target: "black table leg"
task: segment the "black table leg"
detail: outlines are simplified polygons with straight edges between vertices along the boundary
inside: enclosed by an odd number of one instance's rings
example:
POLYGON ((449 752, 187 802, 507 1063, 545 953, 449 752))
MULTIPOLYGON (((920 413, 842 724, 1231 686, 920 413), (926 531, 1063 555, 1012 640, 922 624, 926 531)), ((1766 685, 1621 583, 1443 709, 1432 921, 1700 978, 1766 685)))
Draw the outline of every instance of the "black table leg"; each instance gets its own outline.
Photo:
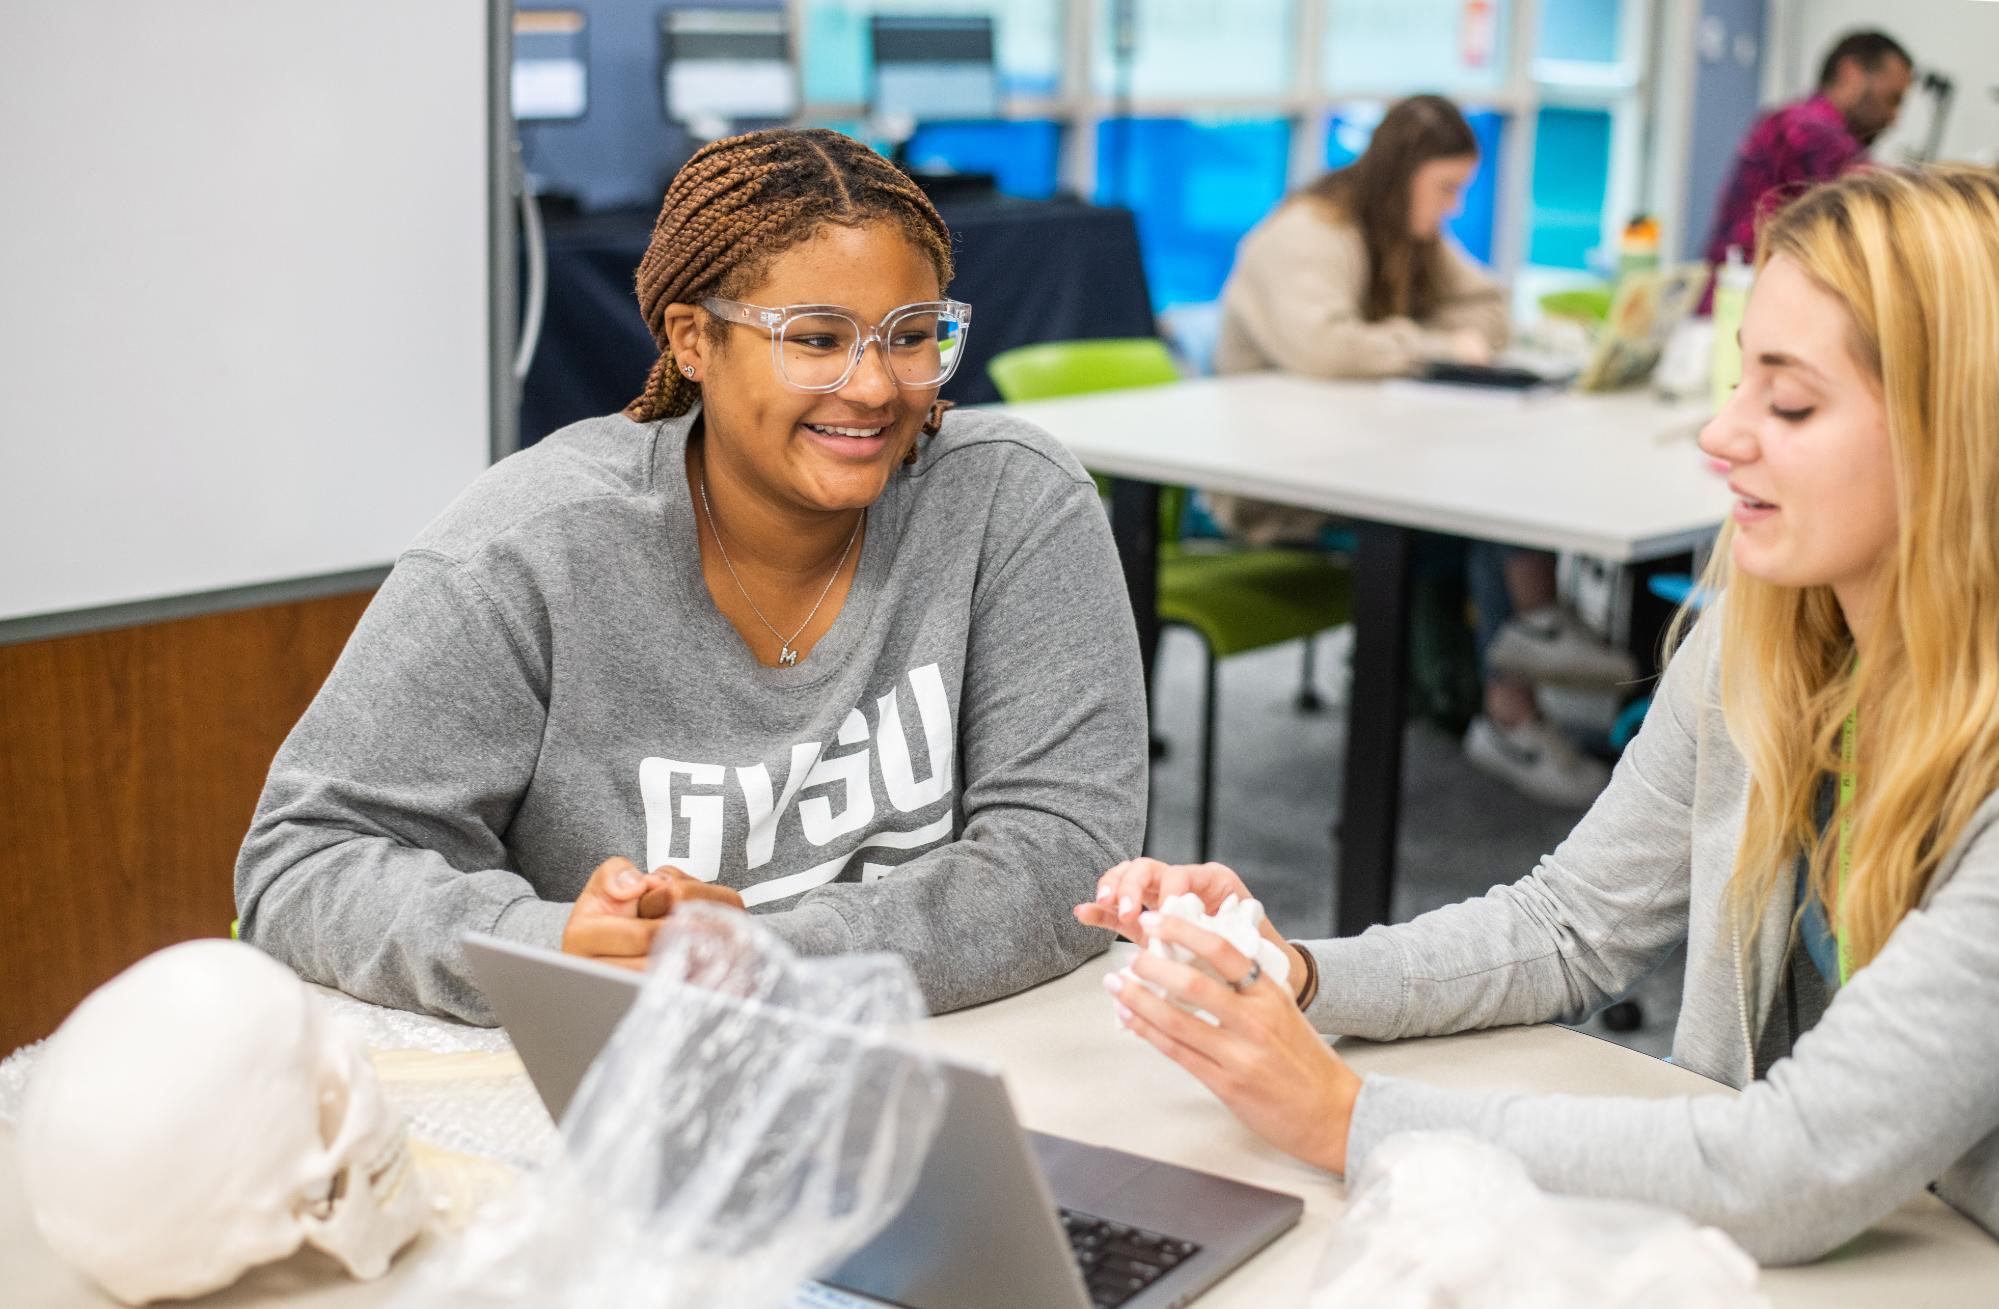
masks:
POLYGON ((1358 524, 1354 606, 1355 644, 1341 816, 1336 852, 1334 934, 1351 935, 1390 918, 1398 838, 1406 700, 1412 531, 1394 525, 1364 522, 1358 524))
POLYGON ((1626 565, 1626 583, 1631 589, 1627 648, 1636 660, 1641 680, 1637 686, 1626 688, 1628 699, 1650 693, 1661 667, 1662 641, 1678 607, 1652 593, 1648 584, 1650 577, 1662 574, 1690 574, 1693 566, 1693 554, 1685 553, 1626 565))
MULTIPOLYGON (((1109 481, 1111 526, 1133 612, 1141 656, 1147 712, 1149 755, 1158 758, 1162 748, 1151 726, 1151 692, 1159 632, 1157 596, 1160 488, 1158 484, 1113 477, 1109 481)), ((1148 779, 1147 818, 1139 852, 1150 851, 1151 811, 1148 779)))
POLYGON ((1148 703, 1158 636, 1157 595, 1160 487, 1154 483, 1112 477, 1110 481, 1111 525, 1135 619, 1143 664, 1148 703))

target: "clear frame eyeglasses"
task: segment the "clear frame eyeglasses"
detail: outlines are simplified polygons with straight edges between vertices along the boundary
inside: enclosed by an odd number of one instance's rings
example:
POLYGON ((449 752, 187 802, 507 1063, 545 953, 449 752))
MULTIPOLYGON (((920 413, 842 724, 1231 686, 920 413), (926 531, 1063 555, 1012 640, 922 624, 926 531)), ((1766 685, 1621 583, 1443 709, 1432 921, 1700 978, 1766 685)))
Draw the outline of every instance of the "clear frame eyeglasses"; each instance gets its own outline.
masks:
POLYGON ((764 330, 770 335, 773 363, 781 380, 795 391, 819 393, 838 391, 850 381, 868 345, 878 344, 890 375, 899 387, 929 390, 951 378, 964 351, 972 307, 950 299, 913 303, 893 310, 874 326, 866 326, 849 310, 835 305, 762 306, 710 296, 700 302, 705 309, 723 320, 764 330))

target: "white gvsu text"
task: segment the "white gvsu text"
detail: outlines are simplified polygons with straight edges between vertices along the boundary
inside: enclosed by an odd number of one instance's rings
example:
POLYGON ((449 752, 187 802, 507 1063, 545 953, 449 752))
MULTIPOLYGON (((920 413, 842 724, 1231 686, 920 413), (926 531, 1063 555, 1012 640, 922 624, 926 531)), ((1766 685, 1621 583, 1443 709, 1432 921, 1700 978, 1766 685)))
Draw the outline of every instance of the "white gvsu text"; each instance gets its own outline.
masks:
MULTIPOLYGON (((791 896, 833 880, 863 849, 917 850, 952 838, 955 731, 939 667, 934 663, 911 670, 904 683, 876 700, 872 724, 863 706, 849 711, 832 744, 813 740, 792 745, 781 786, 765 761, 740 766, 649 757, 641 762, 639 780, 646 815, 648 868, 670 864, 701 880, 715 881, 723 871, 725 853, 740 852, 741 866, 751 873, 768 867, 773 875, 743 889, 745 904, 754 905, 791 896), (919 779, 904 718, 904 688, 914 709, 914 726, 927 756, 927 774, 919 779), (906 828, 911 816, 940 810, 930 821, 906 828), (830 859, 824 853, 836 845, 844 850, 830 859)), ((865 864, 862 877, 871 880, 890 871, 885 864, 865 864)))

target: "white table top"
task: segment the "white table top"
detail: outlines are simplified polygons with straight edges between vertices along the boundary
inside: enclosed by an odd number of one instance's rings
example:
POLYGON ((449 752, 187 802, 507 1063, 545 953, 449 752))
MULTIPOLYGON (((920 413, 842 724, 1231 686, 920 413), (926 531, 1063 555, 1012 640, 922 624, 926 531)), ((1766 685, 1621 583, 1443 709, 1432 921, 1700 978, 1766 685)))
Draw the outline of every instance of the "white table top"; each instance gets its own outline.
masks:
POLYGON ((1336 383, 1265 372, 1002 406, 1049 431, 1095 472, 1236 493, 1332 513, 1534 548, 1578 551, 1616 562, 1648 559, 1689 549, 1710 537, 1728 512, 1730 499, 1722 479, 1709 471, 1693 440, 1709 409, 1705 402, 1667 403, 1644 391, 1599 396, 1551 392, 1530 395, 1408 383, 1336 383))
MULTIPOLYGON (((925 1029, 940 1048, 1004 1067, 1019 1114, 1027 1126, 1148 1154, 1301 1195, 1307 1203, 1302 1223, 1197 1302, 1204 1309, 1275 1309, 1303 1304, 1321 1255, 1346 1201, 1342 1184, 1267 1147, 1242 1127, 1187 1074, 1136 1040, 1114 1030, 1099 980, 1112 961, 1096 960, 1062 979, 1004 1001, 933 1020, 925 1029)), ((1940 1201, 1925 1193, 1837 1254, 1811 1267, 1766 1271, 1761 1285, 1775 1305, 1814 1309, 1891 1304, 1901 1309, 1988 1302, 1999 1283, 1999 1245, 1940 1201)), ((1339 1047, 1359 1071, 1417 1076, 1445 1086, 1499 1090, 1635 1095, 1732 1094, 1727 1088, 1647 1056, 1567 1029, 1537 1026, 1383 1045, 1342 1041, 1339 1047)), ((12 1131, 0 1130, 0 1279, 8 1305, 107 1307, 114 1304, 59 1263, 32 1229, 14 1162, 12 1131)), ((359 1309, 384 1303, 411 1259, 426 1255, 420 1243, 382 1283, 349 1282, 316 1255, 259 1270, 233 1288, 195 1303, 203 1306, 310 1305, 317 1309, 359 1309)))

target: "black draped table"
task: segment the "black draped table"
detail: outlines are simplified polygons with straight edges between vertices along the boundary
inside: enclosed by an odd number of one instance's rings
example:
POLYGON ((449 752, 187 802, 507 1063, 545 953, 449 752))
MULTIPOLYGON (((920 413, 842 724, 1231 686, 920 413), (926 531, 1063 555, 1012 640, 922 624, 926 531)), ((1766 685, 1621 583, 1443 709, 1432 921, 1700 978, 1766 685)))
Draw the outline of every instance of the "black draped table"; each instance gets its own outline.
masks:
MULTIPOLYGON (((1155 330, 1133 218, 1128 210, 1064 200, 1034 201, 1001 197, 943 204, 939 208, 953 234, 956 274, 949 294, 975 306, 967 356, 943 393, 946 398, 968 404, 1000 399, 985 372, 986 362, 1007 348, 1044 341, 1153 335, 1155 330)), ((636 306, 633 278, 651 233, 653 214, 627 211, 584 216, 548 224, 548 290, 541 339, 523 390, 520 432, 524 446, 573 421, 618 410, 638 393, 657 351, 636 306)))

